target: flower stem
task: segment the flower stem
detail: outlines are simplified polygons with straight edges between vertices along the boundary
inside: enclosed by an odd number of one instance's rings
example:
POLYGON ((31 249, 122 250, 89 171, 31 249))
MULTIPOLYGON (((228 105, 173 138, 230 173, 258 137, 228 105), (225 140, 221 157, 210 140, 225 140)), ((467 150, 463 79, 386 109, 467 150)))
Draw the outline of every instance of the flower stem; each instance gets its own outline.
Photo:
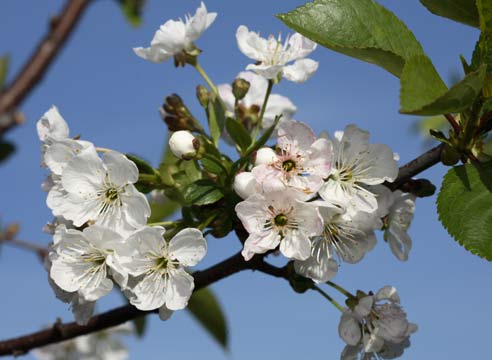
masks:
POLYGON ((198 225, 197 228, 198 229, 202 231, 203 230, 210 225, 211 222, 215 219, 217 215, 215 214, 209 217, 203 222, 198 225))
POLYGON ((178 226, 181 221, 164 221, 160 222, 148 223, 147 226, 162 226, 166 228, 174 228, 178 226))
POLYGON ((355 296, 345 289, 339 285, 330 281, 328 281, 325 283, 338 291, 344 295, 348 298, 355 298, 355 296))
POLYGON ((197 61, 193 66, 195 67, 195 68, 205 81, 211 89, 215 95, 218 95, 218 91, 216 86, 215 85, 208 76, 205 71, 197 61))
POLYGON ((264 115, 267 105, 274 83, 274 81, 270 79, 268 82, 268 85, 264 100, 261 109, 260 113, 256 127, 254 131, 253 139, 256 140, 257 137, 260 129, 262 125, 264 115))
POLYGON ((329 295, 316 285, 314 285, 312 289, 316 291, 321 294, 321 295, 335 306, 340 312, 344 312, 345 310, 345 308, 337 302, 329 295))

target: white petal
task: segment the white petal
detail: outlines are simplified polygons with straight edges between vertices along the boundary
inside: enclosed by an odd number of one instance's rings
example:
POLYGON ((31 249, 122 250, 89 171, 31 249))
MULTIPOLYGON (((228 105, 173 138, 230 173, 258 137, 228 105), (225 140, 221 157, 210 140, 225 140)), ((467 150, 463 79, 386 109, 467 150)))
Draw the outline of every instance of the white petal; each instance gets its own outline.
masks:
POLYGON ((268 53, 268 48, 267 41, 254 32, 250 32, 246 26, 242 25, 237 28, 236 35, 237 43, 240 50, 248 57, 254 60, 260 61, 264 60, 268 53))
POLYGON ((158 46, 164 49, 168 54, 174 55, 186 48, 187 44, 186 33, 186 28, 185 24, 181 20, 169 20, 160 27, 155 34, 150 46, 158 46))
POLYGON ((260 75, 266 79, 274 79, 279 73, 283 69, 283 65, 274 65, 260 64, 258 65, 254 64, 250 64, 245 68, 248 70, 254 71, 256 74, 260 75))
POLYGON ((128 183, 133 183, 137 182, 139 174, 138 169, 134 162, 129 160, 127 157, 120 153, 115 151, 109 151, 104 154, 102 160, 107 170, 108 177, 110 182, 118 187, 119 187, 128 183))
POLYGON ((196 41, 207 28, 212 24, 216 17, 218 13, 208 13, 204 3, 202 1, 200 7, 197 9, 195 14, 189 23, 186 24, 186 33, 188 40, 192 42, 196 41))
POLYGON ((261 186, 260 186, 251 172, 241 172, 235 176, 234 181, 234 190, 242 199, 246 199, 251 196, 261 191, 261 186))
POLYGON ((321 256, 319 263, 315 256, 311 256, 311 257, 304 261, 295 261, 294 266, 296 273, 311 279, 317 283, 323 283, 328 281, 332 279, 337 273, 338 269, 338 265, 335 260, 326 256, 321 256))
POLYGON ((158 46, 154 46, 145 48, 141 47, 136 47, 132 49, 135 53, 135 54, 144 59, 155 63, 160 63, 168 59, 174 55, 172 54, 167 52, 162 48, 158 46))
POLYGON ((147 311, 159 308, 166 302, 166 288, 168 287, 169 281, 158 272, 154 272, 149 275, 145 275, 130 291, 136 296, 130 299, 130 302, 136 307, 141 310, 147 311))
POLYGON ((243 257, 248 261, 256 254, 261 254, 266 252, 266 251, 275 249, 279 244, 281 238, 279 234, 273 231, 269 231, 261 234, 252 234, 246 239, 242 253, 243 257))
POLYGON ((392 286, 385 286, 379 290, 376 294, 375 297, 376 301, 389 300, 392 302, 400 304, 400 298, 396 289, 392 286))
POLYGON ((355 306, 354 311, 357 315, 361 317, 365 317, 369 315, 371 313, 374 302, 374 297, 372 296, 366 296, 359 300, 359 301, 357 305, 355 306))
POLYGON ((289 46, 289 61, 292 61, 304 58, 310 54, 310 53, 316 49, 317 44, 309 39, 298 33, 291 35, 288 42, 289 46))
POLYGON ((304 260, 310 257, 311 253, 311 243, 309 237, 299 231, 295 230, 288 233, 280 242, 280 250, 283 255, 288 258, 293 259, 300 260, 304 260))
POLYGON ((36 124, 38 135, 40 140, 44 142, 50 139, 58 140, 62 140, 68 138, 69 134, 69 129, 67 124, 63 118, 60 114, 56 106, 52 106, 41 118, 36 124))
POLYGON ((300 83, 307 81, 316 71, 318 69, 319 63, 313 60, 309 59, 300 59, 302 60, 297 60, 294 64, 290 65, 284 67, 282 73, 284 78, 288 80, 293 82, 300 83))
POLYGON ((339 336, 349 345, 356 346, 362 338, 360 324, 350 312, 346 311, 342 315, 338 328, 339 336))
POLYGON ((382 349, 384 344, 384 340, 374 334, 365 334, 364 339, 363 337, 364 347, 364 351, 368 353, 373 352, 377 353, 378 352, 382 349))
POLYGON ((179 310, 185 308, 192 293, 194 288, 194 278, 183 269, 181 268, 169 272, 169 280, 166 287, 166 307, 171 310, 179 310))
POLYGON ((91 197, 95 197, 97 190, 103 182, 106 172, 101 159, 97 155, 96 151, 89 148, 88 150, 73 158, 69 161, 64 170, 61 178, 61 182, 65 190, 86 198, 91 197))
POLYGON ((207 249, 207 243, 200 230, 192 228, 186 228, 177 233, 169 242, 168 253, 171 258, 176 259, 184 266, 194 266, 205 256, 207 249))

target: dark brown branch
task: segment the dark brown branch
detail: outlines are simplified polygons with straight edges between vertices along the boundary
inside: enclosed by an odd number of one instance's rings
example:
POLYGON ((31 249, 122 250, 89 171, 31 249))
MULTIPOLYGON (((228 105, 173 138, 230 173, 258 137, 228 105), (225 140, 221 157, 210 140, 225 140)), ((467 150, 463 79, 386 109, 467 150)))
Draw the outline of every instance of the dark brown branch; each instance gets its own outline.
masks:
POLYGON ((404 165, 400 167, 397 179, 392 183, 385 183, 391 190, 395 190, 399 188, 414 176, 424 171, 440 162, 441 157, 441 153, 443 145, 441 144, 424 153, 418 157, 404 165))
MULTIPOLYGON (((20 355, 34 348, 54 343, 59 342, 121 324, 127 321, 148 313, 137 309, 130 305, 126 305, 93 317, 86 326, 81 326, 73 322, 65 324, 56 324, 51 328, 20 337, 0 342, 0 356, 5 355, 20 355)), ((235 273, 248 269, 254 269, 263 262, 263 256, 257 256, 247 263, 241 254, 237 254, 203 271, 195 272, 193 276, 195 280, 195 290, 206 287, 215 282, 223 279, 235 273)))
MULTIPOLYGON (((65 43, 71 34, 81 18, 91 0, 68 0, 60 15, 55 17, 51 22, 50 28, 48 32, 40 42, 30 58, 11 83, 0 94, 0 116, 4 114, 11 113, 17 108, 35 86, 40 82, 50 65, 65 43)), ((16 125, 15 117, 11 116, 8 123, 0 128, 0 134, 1 136, 16 125)))
MULTIPOLYGON (((130 304, 92 317, 87 326, 80 326, 75 323, 57 324, 51 328, 16 338, 0 342, 0 356, 5 355, 23 354, 31 349, 59 342, 114 326, 148 313, 137 309, 130 304)), ((247 269, 256 270, 280 278, 288 279, 287 267, 278 268, 263 261, 264 256, 256 256, 250 261, 246 262, 240 253, 237 254, 205 270, 194 273, 195 285, 195 290, 208 286, 233 274, 247 269)), ((387 186, 396 189, 414 176, 439 162, 442 145, 439 145, 401 167, 396 182, 387 186)))
POLYGON ((452 114, 444 114, 444 116, 452 127, 455 134, 459 134, 461 132, 461 128, 452 114))

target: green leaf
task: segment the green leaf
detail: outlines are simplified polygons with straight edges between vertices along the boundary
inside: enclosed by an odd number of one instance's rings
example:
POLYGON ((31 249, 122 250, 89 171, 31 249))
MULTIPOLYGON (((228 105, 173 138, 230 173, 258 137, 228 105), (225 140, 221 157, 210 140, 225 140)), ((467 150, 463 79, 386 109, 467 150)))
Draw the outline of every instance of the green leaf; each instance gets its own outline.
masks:
POLYGON ((9 56, 7 55, 3 55, 5 56, 0 57, 0 90, 5 86, 9 65, 9 56))
POLYGON ((128 22, 133 26, 137 26, 141 25, 141 21, 142 11, 145 4, 145 0, 117 0, 120 4, 122 10, 128 22))
POLYGON ((135 332, 138 337, 141 338, 144 336, 146 330, 147 324, 147 318, 144 314, 144 316, 141 316, 134 319, 133 322, 135 328, 135 332))
POLYGON ((443 17, 468 25, 475 27, 479 27, 479 17, 475 0, 420 0, 421 3, 433 14, 443 17))
POLYGON ((137 167, 140 174, 156 174, 156 172, 154 169, 147 161, 140 158, 134 155, 129 154, 125 154, 126 157, 133 162, 134 162, 137 167))
POLYGON ((323 46, 333 50, 379 66, 399 77, 402 71, 405 61, 413 56, 424 54, 422 47, 413 34, 400 19, 387 9, 372 0, 317 0, 306 4, 288 13, 278 15, 278 18, 291 28, 323 46))
POLYGON ((424 56, 416 56, 409 60, 405 65, 401 80, 400 100, 401 106, 400 112, 405 114, 424 115, 435 115, 439 114, 459 112, 471 106, 479 95, 481 91, 485 75, 485 68, 483 67, 476 71, 468 74, 459 82, 448 90, 446 86, 437 73, 429 59, 424 56))
POLYGON ((225 112, 219 98, 215 98, 210 101, 207 108, 207 112, 210 132, 214 145, 217 146, 225 125, 225 112))
POLYGON ((214 157, 215 161, 210 158, 211 157, 213 156, 209 155, 210 157, 201 158, 201 162, 204 169, 209 172, 215 174, 220 174, 224 173, 224 168, 219 165, 218 162, 222 162, 223 161, 214 157))
POLYGON ((449 170, 445 176, 437 200, 437 208, 440 220, 449 233, 453 237, 470 252, 488 260, 492 260, 492 163, 485 163, 478 166, 468 164, 455 167, 449 170))
POLYGON ((14 144, 13 144, 9 142, 0 142, 0 162, 2 162, 4 161, 14 153, 16 148, 15 148, 14 144))
POLYGON ((160 222, 167 218, 179 209, 180 205, 179 203, 170 199, 166 199, 165 201, 161 202, 151 202, 150 204, 151 210, 151 214, 148 220, 149 223, 160 222))
POLYGON ((216 341, 226 350, 228 346, 228 328, 225 316, 217 299, 211 290, 207 288, 203 288, 193 293, 189 301, 187 309, 193 316, 216 341))
POLYGON ((227 118, 225 124, 228 133, 234 142, 238 145, 241 150, 244 150, 248 148, 252 141, 250 134, 243 124, 231 118, 227 118))
POLYGON ((221 189, 218 188, 216 183, 210 180, 206 179, 201 179, 187 186, 183 194, 185 200, 187 204, 194 205, 203 205, 215 203, 219 200, 225 196, 221 189))

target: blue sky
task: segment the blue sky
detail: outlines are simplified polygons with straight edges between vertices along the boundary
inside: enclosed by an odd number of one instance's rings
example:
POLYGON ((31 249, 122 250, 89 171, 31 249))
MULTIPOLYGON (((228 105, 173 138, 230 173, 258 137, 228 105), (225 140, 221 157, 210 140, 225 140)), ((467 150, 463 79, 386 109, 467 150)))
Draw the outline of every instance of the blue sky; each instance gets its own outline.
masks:
MULTIPOLYGON (((51 239, 40 229, 52 218, 40 186, 46 172, 39 167, 40 147, 34 123, 52 104, 56 104, 69 124, 72 132, 100 146, 140 155, 157 166, 167 131, 156 112, 164 96, 174 92, 181 95, 197 115, 202 114, 194 96, 196 84, 203 82, 192 68, 175 69, 171 62, 158 65, 146 62, 133 54, 131 47, 148 45, 158 25, 170 18, 177 18, 195 10, 200 2, 194 0, 170 1, 148 0, 143 25, 136 30, 126 24, 114 1, 94 1, 71 40, 41 83, 22 106, 28 122, 7 135, 19 148, 15 156, 1 166, 0 215, 5 222, 18 221, 23 226, 19 237, 45 246, 51 239)), ((348 289, 376 290, 388 283, 398 287, 408 318, 420 326, 402 359, 440 359, 487 358, 490 354, 489 321, 492 317, 492 308, 486 305, 492 294, 490 283, 492 268, 488 262, 468 253, 449 237, 436 218, 435 197, 418 200, 415 219, 410 230, 414 244, 408 263, 397 262, 383 241, 357 265, 343 264, 335 280, 348 289)), ((166 323, 153 316, 145 339, 128 341, 132 359, 175 359, 296 359, 302 356, 337 359, 344 345, 337 335, 339 315, 336 309, 315 293, 295 294, 284 281, 245 271, 212 286, 227 313, 230 329, 230 352, 227 356, 183 310, 166 323)), ((303 85, 283 82, 273 91, 289 97, 298 107, 297 119, 307 122, 318 132, 324 129, 333 132, 352 122, 371 131, 371 141, 386 143, 400 154, 402 164, 423 152, 421 140, 409 130, 417 118, 398 114, 399 80, 381 69, 319 47, 311 56, 321 64, 316 75, 303 85)), ((1 305, 0 339, 20 335, 53 323, 57 317, 72 320, 67 305, 57 301, 47 283, 45 271, 32 254, 4 246, 0 255, 1 305)), ((197 43, 204 52, 199 60, 216 83, 230 82, 250 61, 237 50, 234 33, 241 23, 264 34, 289 31, 273 16, 302 4, 299 0, 269 1, 229 1, 209 0, 206 7, 219 13, 215 23, 197 43)), ((382 4, 395 12, 412 29, 444 79, 460 68, 459 53, 469 58, 478 37, 478 30, 433 16, 415 0, 398 1, 380 0, 382 4)), ((0 19, 0 51, 11 54, 12 74, 20 67, 45 29, 47 18, 58 11, 63 1, 2 0, 0 19)), ((221 239, 208 238, 209 251, 200 268, 211 265, 241 249, 234 236, 221 239)), ((439 165, 423 174, 438 186, 447 169, 439 165)), ((120 296, 113 294, 102 300, 98 309, 105 310, 121 304, 120 296)))

